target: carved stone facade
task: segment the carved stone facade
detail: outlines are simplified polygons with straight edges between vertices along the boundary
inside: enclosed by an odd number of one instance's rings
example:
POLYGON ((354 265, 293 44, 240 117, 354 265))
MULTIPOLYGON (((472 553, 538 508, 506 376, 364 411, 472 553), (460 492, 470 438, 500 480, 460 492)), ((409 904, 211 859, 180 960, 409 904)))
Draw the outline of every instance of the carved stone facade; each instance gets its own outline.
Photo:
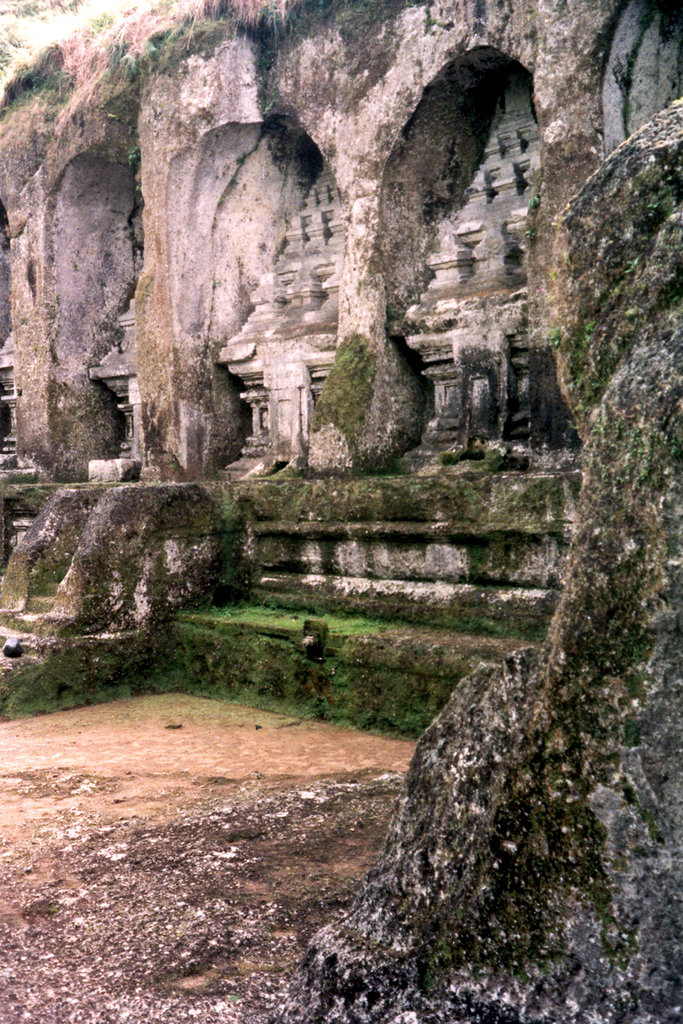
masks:
POLYGON ((478 6, 440 0, 428 10, 415 4, 365 5, 363 18, 344 23, 360 54, 354 64, 333 39, 333 13, 323 33, 314 18, 277 44, 268 104, 253 38, 215 23, 215 50, 189 50, 167 75, 151 74, 149 91, 121 85, 126 117, 101 118, 101 101, 82 109, 75 100, 55 127, 47 114, 35 149, 23 146, 20 106, 3 115, 0 179, 0 408, 4 408, 2 459, 17 457, 20 468, 74 483, 87 477, 89 463, 120 455, 140 461, 150 479, 212 479, 229 463, 234 474, 308 464, 313 472, 384 471, 400 459, 417 469, 481 442, 513 449, 509 467, 556 468, 574 460, 578 442, 549 339, 558 328, 551 306, 554 221, 599 162, 603 153, 681 92, 683 17, 670 3, 657 10, 644 0, 586 4, 583 18, 555 5, 533 12, 516 0, 478 16, 478 6), (367 398, 360 416, 353 385, 344 393, 344 355, 330 378, 340 339, 360 335, 367 347, 367 398), (114 344, 116 321, 138 282, 138 339, 114 344), (527 256, 535 294, 527 307, 527 256), (123 418, 128 432, 118 453, 123 418))
POLYGON ((486 440, 525 444, 529 437, 529 370, 527 326, 526 258, 529 203, 533 204, 535 176, 540 166, 538 129, 532 112, 530 91, 526 80, 512 77, 499 103, 482 162, 466 194, 465 204, 454 215, 444 219, 438 226, 438 249, 427 259, 434 276, 419 302, 407 309, 407 344, 421 355, 425 375, 434 386, 434 409, 417 456, 427 458, 436 451, 467 446, 471 443, 486 440))
POLYGON ((344 230, 340 215, 340 197, 330 170, 324 169, 312 187, 301 210, 287 225, 285 247, 272 272, 264 276, 252 298, 254 309, 240 332, 228 341, 220 353, 219 361, 244 384, 242 397, 251 407, 252 426, 240 459, 228 469, 238 473, 258 467, 271 468, 276 465, 305 463, 312 411, 335 356, 340 275, 344 246, 344 230))
POLYGON ((0 469, 15 469, 17 464, 16 449, 16 405, 18 395, 15 380, 15 373, 14 362, 15 356, 13 335, 11 333, 5 340, 0 349, 0 469))
POLYGON ((10 245, 7 215, 4 206, 0 202, 0 469, 16 468, 16 421, 15 414, 17 394, 15 385, 14 358, 14 339, 12 331, 10 293, 10 245))
POLYGON ((116 405, 124 420, 123 435, 118 458, 114 460, 96 460, 90 463, 89 477, 102 478, 104 463, 135 462, 135 467, 127 466, 122 470, 120 466, 112 466, 110 476, 117 478, 124 472, 126 480, 139 475, 141 454, 140 433, 141 402, 137 376, 137 359, 135 329, 135 300, 132 299, 128 308, 118 319, 121 337, 100 364, 89 369, 89 379, 103 383, 116 396, 116 405))

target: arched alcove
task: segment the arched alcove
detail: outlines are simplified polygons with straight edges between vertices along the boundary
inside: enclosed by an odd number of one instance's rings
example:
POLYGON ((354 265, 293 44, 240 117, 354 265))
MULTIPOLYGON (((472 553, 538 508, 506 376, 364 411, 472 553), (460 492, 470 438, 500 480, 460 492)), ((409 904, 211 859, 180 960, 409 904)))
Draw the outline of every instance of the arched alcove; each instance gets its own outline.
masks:
POLYGON ((389 333, 415 353, 423 376, 434 387, 421 444, 408 460, 418 466, 446 453, 478 456, 490 445, 505 446, 513 465, 527 464, 534 414, 532 377, 542 364, 529 349, 526 255, 534 237, 531 215, 538 201, 541 178, 539 134, 534 111, 532 76, 522 65, 490 47, 474 50, 452 62, 426 87, 419 105, 405 127, 388 161, 383 184, 381 263, 387 286, 389 333))
POLYGON ((51 436, 54 452, 55 471, 59 477, 79 479, 87 474, 88 461, 119 457, 124 437, 125 412, 121 407, 120 382, 124 381, 127 395, 129 381, 135 377, 134 314, 130 324, 131 299, 140 267, 142 246, 139 222, 139 199, 132 170, 124 163, 107 162, 95 155, 83 154, 68 165, 58 186, 51 227, 54 251, 54 278, 57 301, 52 380, 51 436))
POLYGON ((4 205, 0 199, 0 347, 4 344, 11 332, 10 287, 10 248, 8 216, 4 205))
POLYGON ((4 205, 0 200, 0 468, 7 469, 16 467, 16 408, 17 394, 15 376, 14 338, 12 328, 11 295, 11 260, 8 216, 4 205))
POLYGON ((419 104, 404 126, 388 160, 384 174, 380 252, 390 314, 399 315, 420 296, 432 275, 426 259, 438 242, 438 225, 463 206, 466 192, 483 158, 497 106, 504 97, 506 84, 512 74, 531 79, 520 65, 489 46, 471 52, 451 62, 425 88, 419 104))
MULTIPOLYGON (((223 338, 217 364, 228 369, 232 381, 238 382, 240 401, 249 403, 249 429, 230 454, 237 474, 260 464, 266 469, 305 462, 313 408, 335 356, 339 282, 344 244, 341 202, 334 178, 315 143, 294 121, 281 117, 266 120, 258 144, 243 164, 221 202, 214 228, 214 263, 217 272, 213 303, 212 330, 223 338), (262 194, 265 202, 260 205, 255 193, 262 194)), ((243 408, 232 402, 232 437, 243 408)))

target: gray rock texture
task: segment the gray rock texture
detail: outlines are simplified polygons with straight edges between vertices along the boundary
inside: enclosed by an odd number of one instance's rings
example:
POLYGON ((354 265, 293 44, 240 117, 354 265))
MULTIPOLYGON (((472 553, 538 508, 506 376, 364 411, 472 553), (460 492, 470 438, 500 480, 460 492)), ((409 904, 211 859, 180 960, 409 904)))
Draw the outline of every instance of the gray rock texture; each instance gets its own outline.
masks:
POLYGON ((629 0, 621 10, 613 36, 602 88, 605 152, 609 153, 631 133, 648 121, 664 103, 674 101, 683 94, 683 42, 681 36, 683 13, 676 3, 652 3, 647 0, 629 0))
POLYGON ((127 628, 150 629, 184 604, 196 602, 211 594, 218 580, 222 557, 221 519, 219 509, 209 494, 198 485, 162 485, 158 487, 124 485, 104 493, 91 513, 81 533, 68 570, 57 590, 52 614, 73 632, 88 633, 127 628))
POLYGON ((91 482, 133 481, 139 478, 141 469, 139 461, 127 458, 119 458, 107 460, 91 460, 88 465, 88 477, 91 482))
POLYGON ((99 491, 84 491, 64 489, 53 494, 30 525, 20 545, 14 550, 2 582, 2 608, 14 611, 24 611, 29 607, 32 599, 53 596, 67 571, 79 540, 80 534, 100 496, 99 491))
POLYGON ((662 1024, 680 1020, 683 919, 683 716, 681 711, 683 446, 682 442, 683 362, 681 247, 683 208, 683 104, 676 103, 616 150, 571 204, 559 231, 555 314, 565 385, 586 442, 584 481, 564 593, 542 656, 515 655, 502 671, 484 667, 457 688, 451 700, 420 741, 383 853, 348 917, 316 936, 278 1020, 279 1024, 397 1024, 413 1023, 662 1024))

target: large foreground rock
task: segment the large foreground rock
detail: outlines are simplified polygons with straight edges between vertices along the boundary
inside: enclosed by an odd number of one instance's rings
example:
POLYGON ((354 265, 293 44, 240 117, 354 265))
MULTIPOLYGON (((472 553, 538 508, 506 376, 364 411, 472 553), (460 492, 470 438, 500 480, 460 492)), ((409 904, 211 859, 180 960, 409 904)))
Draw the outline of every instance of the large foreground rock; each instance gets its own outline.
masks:
POLYGON ((420 741, 384 850, 350 915, 315 938, 278 1020, 282 1024, 448 1024, 516 1022, 662 1024, 679 1020, 683 1003, 683 714, 681 666, 683 486, 683 316, 683 104, 675 104, 619 148, 588 183, 566 216, 559 245, 556 343, 564 364, 566 386, 586 438, 584 484, 563 599, 541 659, 519 654, 502 670, 483 668, 464 682, 420 741))

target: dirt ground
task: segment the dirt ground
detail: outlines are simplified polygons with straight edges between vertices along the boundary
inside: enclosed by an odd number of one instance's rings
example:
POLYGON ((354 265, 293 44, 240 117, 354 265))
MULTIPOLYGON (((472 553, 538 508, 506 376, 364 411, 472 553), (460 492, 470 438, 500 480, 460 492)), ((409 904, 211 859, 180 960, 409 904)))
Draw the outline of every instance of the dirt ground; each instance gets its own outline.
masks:
POLYGON ((312 934, 349 905, 379 850, 414 744, 198 698, 165 694, 0 724, 0 1024, 190 1024, 266 1024, 312 934))

